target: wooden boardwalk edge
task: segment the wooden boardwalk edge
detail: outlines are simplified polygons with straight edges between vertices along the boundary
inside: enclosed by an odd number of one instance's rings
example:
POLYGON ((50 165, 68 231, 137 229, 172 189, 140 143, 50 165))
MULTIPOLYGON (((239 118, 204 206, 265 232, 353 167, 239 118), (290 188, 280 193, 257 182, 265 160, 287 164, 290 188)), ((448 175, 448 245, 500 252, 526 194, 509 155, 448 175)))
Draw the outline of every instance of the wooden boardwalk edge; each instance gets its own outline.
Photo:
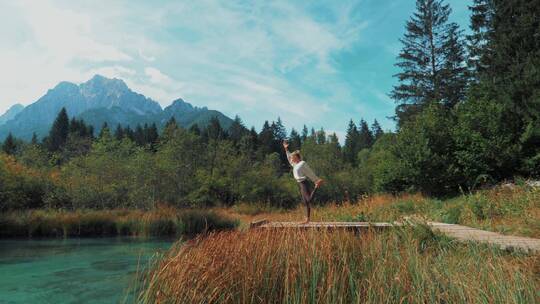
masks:
MULTIPOLYGON (((436 231, 462 242, 470 242, 470 241, 490 244, 505 250, 519 250, 530 253, 540 253, 540 239, 519 236, 505 235, 461 225, 441 223, 437 222, 427 222, 426 224, 436 231)), ((308 223, 290 222, 272 222, 265 219, 250 223, 250 228, 275 229, 293 228, 304 229, 341 229, 361 231, 374 230, 384 230, 399 226, 414 224, 414 222, 403 223, 397 222, 392 223, 380 222, 312 222, 308 223)))

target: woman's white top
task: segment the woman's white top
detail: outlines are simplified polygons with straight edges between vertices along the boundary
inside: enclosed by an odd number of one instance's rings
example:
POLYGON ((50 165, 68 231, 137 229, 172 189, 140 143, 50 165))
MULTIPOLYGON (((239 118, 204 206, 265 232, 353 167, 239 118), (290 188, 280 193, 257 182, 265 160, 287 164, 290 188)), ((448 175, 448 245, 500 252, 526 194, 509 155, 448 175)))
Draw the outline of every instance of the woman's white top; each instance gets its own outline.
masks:
POLYGON ((293 169, 293 175, 297 182, 300 182, 305 181, 308 177, 312 182, 316 183, 319 179, 305 161, 301 161, 295 164, 292 162, 291 157, 291 153, 288 151, 286 151, 288 160, 293 169))

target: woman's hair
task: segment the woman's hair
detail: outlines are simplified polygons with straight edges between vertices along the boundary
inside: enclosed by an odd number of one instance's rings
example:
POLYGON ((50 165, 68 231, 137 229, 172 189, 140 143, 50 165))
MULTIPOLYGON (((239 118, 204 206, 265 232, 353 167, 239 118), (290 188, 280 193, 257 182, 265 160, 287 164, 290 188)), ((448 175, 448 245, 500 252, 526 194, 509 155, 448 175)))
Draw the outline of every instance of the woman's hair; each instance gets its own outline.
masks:
POLYGON ((302 157, 300 153, 300 150, 295 150, 295 151, 291 153, 291 157, 297 156, 299 160, 302 160, 302 157))

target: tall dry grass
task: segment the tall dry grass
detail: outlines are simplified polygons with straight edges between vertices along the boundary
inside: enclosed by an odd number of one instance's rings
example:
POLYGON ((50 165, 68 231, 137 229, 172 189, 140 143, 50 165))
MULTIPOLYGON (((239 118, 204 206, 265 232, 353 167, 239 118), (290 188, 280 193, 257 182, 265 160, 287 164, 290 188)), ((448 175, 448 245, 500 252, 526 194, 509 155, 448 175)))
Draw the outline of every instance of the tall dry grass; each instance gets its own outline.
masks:
MULTIPOLYGON (((395 196, 388 194, 378 194, 365 197, 355 203, 338 203, 316 206, 312 210, 312 220, 317 221, 355 221, 390 222, 402 219, 405 216, 414 216, 434 221, 465 225, 506 234, 521 235, 531 237, 540 238, 540 189, 524 186, 517 186, 513 188, 502 187, 466 194, 446 200, 442 200, 426 197, 420 194, 403 194, 395 196)), ((247 223, 264 218, 273 221, 299 221, 303 219, 304 213, 304 207, 300 204, 296 209, 288 210, 273 209, 266 206, 250 205, 226 209, 216 210, 220 213, 240 219, 242 223, 247 223)))
POLYGON ((208 231, 232 229, 238 227, 238 221, 227 216, 218 214, 212 211, 192 209, 178 209, 164 206, 149 211, 135 210, 79 210, 73 211, 51 210, 37 210, 17 211, 0 214, 0 237, 74 237, 97 236, 178 236, 185 235, 189 236, 208 231))
POLYGON ((540 258, 513 255, 484 246, 472 244, 457 244, 423 226, 414 228, 409 227, 381 234, 358 235, 344 231, 256 230, 216 233, 173 248, 144 279, 139 291, 138 302, 143 303, 534 303, 538 301, 540 258))

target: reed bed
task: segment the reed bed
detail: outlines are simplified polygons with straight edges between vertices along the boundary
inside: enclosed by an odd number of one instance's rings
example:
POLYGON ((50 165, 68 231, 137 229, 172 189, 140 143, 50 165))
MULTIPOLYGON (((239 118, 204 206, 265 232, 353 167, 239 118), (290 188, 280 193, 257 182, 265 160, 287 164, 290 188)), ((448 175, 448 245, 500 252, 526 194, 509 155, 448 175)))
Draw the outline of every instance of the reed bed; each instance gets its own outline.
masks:
POLYGON ((134 210, 80 210, 72 211, 50 210, 40 210, 18 211, 0 214, 0 237, 74 237, 97 236, 190 236, 207 231, 231 229, 238 227, 238 221, 227 216, 218 214, 212 211, 191 209, 179 209, 168 207, 161 207, 150 211, 134 210))
POLYGON ((516 253, 508 253, 482 245, 456 243, 445 237, 434 233, 425 226, 407 227, 379 234, 369 233, 360 235, 346 231, 306 230, 255 230, 213 233, 203 238, 197 238, 180 246, 174 246, 143 279, 138 292, 138 303, 538 303, 540 260, 539 256, 522 256, 516 253))

